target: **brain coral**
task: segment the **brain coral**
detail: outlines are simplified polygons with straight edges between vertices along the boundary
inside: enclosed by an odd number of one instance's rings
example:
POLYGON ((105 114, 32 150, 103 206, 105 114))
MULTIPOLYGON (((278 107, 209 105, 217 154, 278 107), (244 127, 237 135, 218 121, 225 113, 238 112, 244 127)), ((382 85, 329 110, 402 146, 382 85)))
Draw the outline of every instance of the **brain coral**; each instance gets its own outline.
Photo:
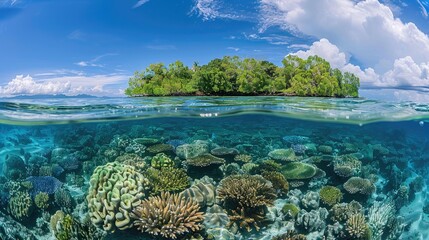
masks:
POLYGON ((129 216, 130 212, 137 206, 141 205, 141 200, 144 196, 149 184, 148 180, 140 173, 136 171, 134 167, 114 162, 102 166, 98 166, 94 171, 90 179, 90 186, 87 197, 89 213, 92 223, 99 227, 103 227, 104 230, 113 232, 117 229, 122 230, 132 227, 132 221, 129 216))

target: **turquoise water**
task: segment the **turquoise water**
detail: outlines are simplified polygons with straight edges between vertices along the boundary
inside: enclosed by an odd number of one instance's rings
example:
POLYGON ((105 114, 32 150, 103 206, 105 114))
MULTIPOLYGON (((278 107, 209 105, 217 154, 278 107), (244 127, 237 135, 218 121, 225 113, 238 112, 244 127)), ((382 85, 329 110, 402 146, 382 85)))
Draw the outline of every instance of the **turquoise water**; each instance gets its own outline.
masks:
POLYGON ((292 98, 274 97, 208 98, 63 98, 41 99, 2 99, 0 105, 0 239, 429 239, 429 200, 427 196, 429 148, 429 105, 408 102, 392 103, 358 99, 292 98))

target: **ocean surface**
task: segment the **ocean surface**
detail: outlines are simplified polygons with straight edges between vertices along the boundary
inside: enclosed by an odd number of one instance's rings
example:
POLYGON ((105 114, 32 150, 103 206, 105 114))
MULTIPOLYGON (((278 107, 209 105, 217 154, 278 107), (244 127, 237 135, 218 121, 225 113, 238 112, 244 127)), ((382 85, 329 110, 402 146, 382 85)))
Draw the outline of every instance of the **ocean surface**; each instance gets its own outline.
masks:
POLYGON ((71 98, 28 98, 0 99, 0 239, 238 239, 324 239, 329 240, 340 239, 429 239, 429 201, 427 188, 429 171, 429 105, 410 102, 387 102, 362 99, 344 99, 281 97, 180 97, 158 98, 71 98))

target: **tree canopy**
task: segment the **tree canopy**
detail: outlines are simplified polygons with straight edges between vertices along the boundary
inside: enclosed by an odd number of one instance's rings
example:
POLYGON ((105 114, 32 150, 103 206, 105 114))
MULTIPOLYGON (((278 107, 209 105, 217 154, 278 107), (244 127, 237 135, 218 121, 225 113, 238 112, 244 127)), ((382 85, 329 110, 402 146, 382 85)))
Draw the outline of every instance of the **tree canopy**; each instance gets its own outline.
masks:
POLYGON ((128 87, 124 92, 129 96, 157 96, 180 95, 277 95, 282 94, 287 95, 333 97, 357 97, 360 84, 358 77, 351 73, 347 72, 342 73, 339 69, 333 69, 327 61, 318 56, 310 56, 306 60, 294 55, 288 55, 282 62, 282 66, 277 66, 271 62, 258 60, 253 58, 246 58, 242 59, 236 56, 226 56, 221 59, 217 58, 202 66, 195 62, 191 68, 178 61, 166 66, 162 63, 151 64, 143 71, 137 72, 130 78, 128 87))

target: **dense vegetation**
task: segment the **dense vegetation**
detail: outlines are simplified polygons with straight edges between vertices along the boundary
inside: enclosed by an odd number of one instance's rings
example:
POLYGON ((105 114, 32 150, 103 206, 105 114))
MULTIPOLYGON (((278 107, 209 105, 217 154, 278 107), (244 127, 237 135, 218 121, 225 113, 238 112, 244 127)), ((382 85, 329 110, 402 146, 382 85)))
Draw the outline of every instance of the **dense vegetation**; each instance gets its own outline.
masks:
POLYGON ((167 67, 162 63, 152 64, 142 72, 136 72, 129 82, 129 86, 125 92, 128 96, 155 96, 178 95, 276 95, 281 94, 303 96, 350 97, 358 97, 359 78, 353 74, 348 72, 343 73, 337 69, 332 69, 329 62, 318 56, 311 56, 305 60, 293 55, 289 55, 282 61, 283 66, 279 67, 269 61, 262 61, 251 58, 243 58, 226 56, 221 59, 214 59, 206 65, 200 66, 195 62, 191 69, 178 60, 167 67))

